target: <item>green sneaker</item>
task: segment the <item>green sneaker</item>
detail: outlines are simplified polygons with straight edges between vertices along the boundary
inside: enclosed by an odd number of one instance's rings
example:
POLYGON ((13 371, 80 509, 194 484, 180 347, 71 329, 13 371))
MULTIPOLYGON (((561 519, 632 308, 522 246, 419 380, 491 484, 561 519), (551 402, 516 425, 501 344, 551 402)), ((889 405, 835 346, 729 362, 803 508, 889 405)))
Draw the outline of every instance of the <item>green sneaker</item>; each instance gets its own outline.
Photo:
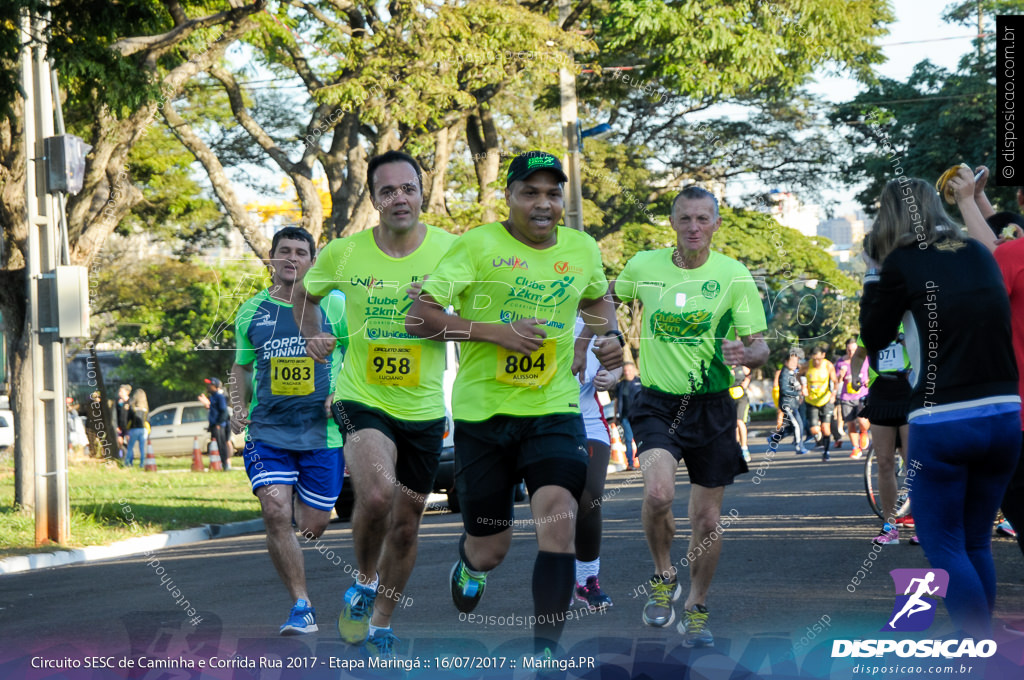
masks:
POLYGON ((344 599, 344 607, 338 621, 338 628, 341 638, 348 643, 356 645, 361 644, 367 639, 376 593, 375 589, 356 583, 347 590, 344 599))
POLYGON ((466 567, 464 562, 460 559, 453 566, 450 577, 450 583, 452 598, 456 607, 460 612, 469 613, 476 607, 483 595, 486 584, 486 572, 473 572, 466 567))
POLYGON ((691 610, 684 610, 683 617, 677 627, 677 631, 683 635, 683 647, 714 647, 714 639, 707 627, 708 610, 704 605, 696 604, 691 610))
POLYGON ((682 589, 677 580, 665 581, 660 575, 656 575, 651 578, 650 583, 652 590, 649 598, 643 610, 643 621, 647 626, 666 627, 672 624, 675 618, 672 603, 678 601, 682 594, 682 589))

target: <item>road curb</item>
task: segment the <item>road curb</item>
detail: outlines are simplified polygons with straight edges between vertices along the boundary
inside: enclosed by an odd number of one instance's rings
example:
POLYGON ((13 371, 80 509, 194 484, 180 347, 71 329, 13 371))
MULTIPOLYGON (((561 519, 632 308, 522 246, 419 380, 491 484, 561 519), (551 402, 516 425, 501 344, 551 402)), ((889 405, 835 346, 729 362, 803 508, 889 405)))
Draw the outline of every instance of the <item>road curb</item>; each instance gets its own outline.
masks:
POLYGON ((189 529, 170 531, 148 536, 135 537, 104 546, 97 546, 11 557, 0 560, 0 575, 12 574, 27 571, 142 554, 168 547, 218 538, 225 538, 264 530, 264 523, 262 519, 251 520, 224 524, 211 524, 189 529))

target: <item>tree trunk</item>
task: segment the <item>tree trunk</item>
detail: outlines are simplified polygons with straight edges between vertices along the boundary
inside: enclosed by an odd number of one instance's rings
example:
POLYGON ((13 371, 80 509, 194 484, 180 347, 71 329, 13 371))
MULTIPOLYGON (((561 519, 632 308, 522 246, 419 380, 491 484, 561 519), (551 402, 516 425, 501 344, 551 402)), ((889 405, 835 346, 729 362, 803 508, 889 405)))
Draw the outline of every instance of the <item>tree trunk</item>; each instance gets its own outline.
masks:
POLYGON ((426 212, 438 215, 448 215, 446 204, 446 171, 457 133, 457 125, 440 129, 435 136, 435 150, 433 168, 429 172, 429 181, 425 181, 424 208, 426 212))
POLYGON ((27 292, 26 269, 0 270, 0 311, 3 315, 10 354, 9 368, 10 400, 14 418, 15 437, 14 448, 15 472, 15 505, 30 509, 34 507, 35 475, 33 452, 33 436, 34 430, 30 348, 31 334, 27 326, 27 292))
POLYGON ((492 184, 498 180, 501 160, 497 132, 489 106, 483 105, 478 108, 479 115, 471 115, 467 121, 467 141, 472 155, 478 182, 478 203, 484 206, 483 220, 488 221, 497 220, 495 189, 492 184))
POLYGON ((214 153, 170 103, 166 102, 163 107, 163 114, 172 132, 204 167, 210 180, 215 193, 249 246, 257 256, 264 260, 269 259, 270 242, 262 233, 259 226, 237 195, 220 161, 214 153))
POLYGON ((96 389, 99 393, 99 408, 94 408, 90 393, 90 402, 87 421, 89 427, 95 435, 90 441, 90 455, 108 460, 116 461, 118 448, 116 442, 116 425, 113 421, 106 390, 102 367, 97 354, 95 346, 99 339, 98 337, 89 343, 89 360, 87 364, 87 371, 91 370, 95 371, 95 376, 86 378, 96 382, 96 389))

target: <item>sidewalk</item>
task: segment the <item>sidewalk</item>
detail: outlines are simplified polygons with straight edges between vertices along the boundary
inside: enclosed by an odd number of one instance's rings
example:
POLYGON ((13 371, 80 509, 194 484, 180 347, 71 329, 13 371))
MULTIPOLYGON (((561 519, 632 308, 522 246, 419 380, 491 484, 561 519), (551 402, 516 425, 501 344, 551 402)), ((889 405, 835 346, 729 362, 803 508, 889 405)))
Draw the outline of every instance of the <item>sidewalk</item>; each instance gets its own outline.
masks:
POLYGON ((135 537, 104 546, 95 546, 28 555, 8 557, 0 560, 0 576, 32 570, 110 559, 140 554, 172 546, 263 531, 264 523, 262 519, 249 520, 225 524, 211 524, 189 529, 171 531, 153 535, 135 537))

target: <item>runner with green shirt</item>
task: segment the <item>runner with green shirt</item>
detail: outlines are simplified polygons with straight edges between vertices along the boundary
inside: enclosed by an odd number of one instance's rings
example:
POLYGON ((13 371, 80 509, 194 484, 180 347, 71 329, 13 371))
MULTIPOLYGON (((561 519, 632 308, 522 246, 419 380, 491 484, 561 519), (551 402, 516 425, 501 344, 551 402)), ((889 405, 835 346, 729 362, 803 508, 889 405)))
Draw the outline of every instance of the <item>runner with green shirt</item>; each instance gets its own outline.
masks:
POLYGON ((305 343, 293 318, 291 301, 300 299, 293 288, 313 262, 314 242, 307 230, 290 226, 274 234, 270 255, 272 286, 241 304, 236 317, 236 359, 231 371, 231 429, 237 434, 247 427, 243 460, 255 495, 259 498, 266 530, 268 551, 277 572, 295 602, 288 619, 279 631, 283 635, 317 632, 318 628, 306 584, 302 551, 292 526, 293 494, 299 498, 294 510, 297 527, 306 538, 317 538, 324 532, 341 489, 344 465, 341 434, 330 419, 330 402, 348 333, 344 316, 345 298, 339 292, 320 301, 322 332, 339 340, 326 363, 316 364, 305 354, 305 343))
POLYGON ((872 542, 882 545, 899 545, 899 524, 907 522, 905 518, 895 518, 898 489, 896 473, 897 437, 901 443, 899 447, 904 464, 907 460, 907 447, 909 436, 908 416, 910 409, 911 382, 910 375, 912 370, 909 354, 904 345, 904 331, 901 323, 896 339, 874 356, 869 356, 860 337, 857 338, 858 349, 851 362, 851 370, 856 369, 852 386, 858 390, 860 386, 860 370, 864 359, 868 357, 868 394, 865 407, 860 415, 870 422, 878 473, 879 498, 886 518, 881 529, 872 542))
MULTIPOLYGON (((354 583, 346 593, 338 626, 342 639, 354 645, 365 641, 370 654, 390 658, 396 638, 390 626, 392 614, 415 564, 419 525, 438 465, 445 426, 442 376, 445 365, 444 345, 419 339, 405 331, 405 316, 412 302, 406 289, 431 273, 456 236, 420 222, 422 176, 417 162, 407 154, 391 151, 370 160, 367 171, 367 185, 380 216, 379 226, 327 244, 302 283, 308 298, 316 300, 334 290, 345 292, 350 333, 349 348, 336 393, 333 416, 344 434, 347 465, 357 494, 353 517, 353 539, 358 572, 354 583), (395 596, 377 598, 384 591, 395 596)), ((330 349, 335 339, 320 332, 315 317, 300 320, 310 356, 320 361, 330 349)))
POLYGON ((717 201, 711 192, 692 186, 682 190, 673 203, 670 223, 677 235, 677 247, 637 253, 613 284, 614 295, 621 301, 639 300, 643 305, 640 357, 642 385, 631 416, 644 478, 643 524, 657 574, 651 578, 651 593, 642 613, 646 625, 667 627, 676 619, 672 603, 683 595, 670 554, 676 525, 672 512, 677 462, 684 460, 691 482, 689 517, 692 529, 687 556, 679 562, 690 567, 690 587, 679 628, 685 646, 713 646, 713 637, 707 627, 708 612, 705 603, 721 550, 719 521, 725 486, 748 469, 735 436, 736 410, 728 391, 733 381, 732 365, 755 368, 767 361, 769 350, 762 336, 766 323, 759 292, 746 266, 710 249, 712 237, 721 225, 717 201))
POLYGON ((574 535, 578 501, 586 480, 588 460, 579 403, 579 384, 572 374, 583 369, 583 361, 574 361, 574 325, 578 310, 592 332, 600 336, 593 351, 607 369, 622 365, 622 345, 596 241, 585 233, 557 226, 562 214, 565 176, 557 157, 535 150, 515 157, 509 166, 505 195, 510 218, 471 229, 460 237, 425 284, 406 321, 407 330, 421 337, 464 342, 454 393, 455 441, 455 481, 462 508, 464 531, 450 580, 453 602, 462 613, 473 611, 483 595, 487 573, 502 562, 512 542, 514 488, 520 479, 526 479, 539 549, 533 572, 534 632, 536 652, 547 655, 556 649, 576 580, 574 535), (444 308, 454 303, 461 315, 447 315, 444 308))

